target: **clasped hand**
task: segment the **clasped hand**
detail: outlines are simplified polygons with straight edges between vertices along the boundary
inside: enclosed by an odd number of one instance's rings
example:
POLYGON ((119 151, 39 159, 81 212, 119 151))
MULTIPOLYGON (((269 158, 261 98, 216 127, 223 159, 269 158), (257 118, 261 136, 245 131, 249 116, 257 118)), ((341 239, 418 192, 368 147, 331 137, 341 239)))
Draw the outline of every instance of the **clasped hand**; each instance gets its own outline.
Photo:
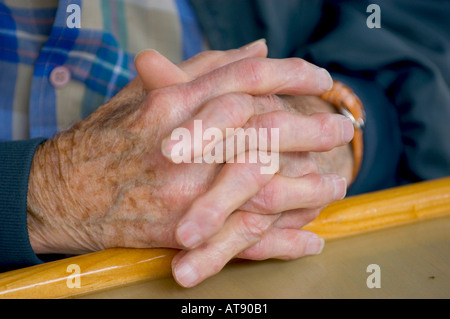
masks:
MULTIPOLYGON (((353 126, 348 119, 332 112, 332 108, 315 98, 332 87, 332 81, 328 72, 300 59, 266 59, 267 47, 262 40, 236 50, 204 52, 178 65, 173 64, 155 51, 143 51, 135 60, 138 76, 113 98, 84 120, 39 146, 34 157, 29 181, 28 204, 28 226, 31 245, 36 253, 55 253, 78 254, 114 247, 150 248, 163 247, 181 249, 172 263, 174 277, 181 286, 190 287, 217 273, 233 258, 260 260, 270 258, 289 259, 320 253, 325 242, 316 235, 300 228, 317 216, 323 207, 345 196, 352 165, 348 143, 353 137, 353 126), (170 155, 175 145, 170 133, 177 128, 185 128, 193 133, 195 120, 202 120, 202 129, 215 128, 224 132, 224 146, 231 137, 225 135, 226 128, 277 128, 279 132, 279 170, 271 174, 260 174, 263 163, 226 161, 210 163, 175 163, 170 155), (335 165, 337 157, 341 159, 339 167, 335 165)), ((192 148, 192 154, 207 147, 206 143, 192 148)), ((246 147, 246 156, 257 150, 246 147)))

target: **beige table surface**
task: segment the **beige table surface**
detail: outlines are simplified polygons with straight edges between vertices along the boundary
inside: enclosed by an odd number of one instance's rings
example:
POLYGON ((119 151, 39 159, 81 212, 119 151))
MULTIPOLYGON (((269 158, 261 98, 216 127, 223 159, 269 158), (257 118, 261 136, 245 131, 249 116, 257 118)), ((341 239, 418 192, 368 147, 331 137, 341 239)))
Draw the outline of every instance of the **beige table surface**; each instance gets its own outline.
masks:
POLYGON ((345 238, 328 241, 321 255, 307 257, 292 261, 283 261, 271 260, 259 262, 246 262, 228 265, 217 275, 190 289, 182 288, 170 277, 86 295, 82 298, 270 298, 444 298, 450 298, 450 216, 406 225, 345 238), (378 264, 380 269, 381 288, 368 288, 366 282, 369 275, 366 268, 371 264, 378 264))

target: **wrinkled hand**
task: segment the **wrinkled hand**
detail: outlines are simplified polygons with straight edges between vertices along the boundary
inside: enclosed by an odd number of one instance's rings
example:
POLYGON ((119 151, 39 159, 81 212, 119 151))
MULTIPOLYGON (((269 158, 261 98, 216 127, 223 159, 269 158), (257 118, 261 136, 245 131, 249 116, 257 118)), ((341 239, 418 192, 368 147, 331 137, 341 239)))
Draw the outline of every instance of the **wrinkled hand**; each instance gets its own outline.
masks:
MULTIPOLYGON (((284 94, 320 94, 325 90, 317 86, 317 69, 297 59, 285 60, 269 60, 246 57, 258 55, 258 45, 250 49, 233 53, 231 58, 223 58, 223 67, 216 70, 206 67, 200 72, 187 77, 179 84, 167 82, 162 88, 147 90, 139 78, 135 79, 115 97, 85 120, 43 144, 37 149, 30 176, 28 204, 29 233, 32 246, 36 253, 81 253, 113 247, 166 247, 183 248, 183 242, 176 230, 182 218, 194 200, 214 189, 214 185, 221 180, 215 177, 223 171, 221 165, 201 164, 173 164, 161 154, 161 142, 175 128, 187 121, 205 105, 214 105, 214 100, 231 93, 245 93, 251 95, 284 94), (309 78, 297 76, 305 73, 309 78)), ((243 211, 229 215, 228 221, 221 232, 209 237, 209 246, 219 256, 224 248, 229 250, 212 269, 185 285, 193 285, 217 271, 223 262, 233 257, 235 246, 230 240, 230 234, 244 235, 245 246, 239 242, 241 255, 250 254, 263 234, 257 233, 250 227, 265 224, 260 229, 269 228, 278 218, 276 214, 261 215, 243 211), (270 216, 267 220, 258 216, 270 216)), ((197 259, 205 270, 204 258, 214 252, 200 247, 178 256, 175 266, 184 258, 184 265, 189 264, 185 258, 199 254, 204 257, 197 259)), ((226 194, 221 194, 216 203, 227 203, 226 194)), ((318 185, 332 185, 317 179, 318 185)), ((196 59, 185 65, 196 65, 196 59)), ((231 239, 242 241, 237 235, 231 239)), ((241 170, 246 171, 248 167, 241 166, 241 170)), ((274 246, 283 240, 273 242, 274 246)), ((333 187, 329 193, 335 194, 333 187)))
MULTIPOLYGON (((172 263, 176 280, 184 286, 191 286, 216 273, 234 256, 250 259, 284 258, 289 259, 320 252, 324 242, 313 234, 299 229, 317 216, 323 206, 344 196, 346 189, 346 180, 334 175, 317 175, 337 173, 351 181, 352 159, 350 147, 346 144, 353 136, 353 127, 348 119, 338 116, 319 115, 315 113, 334 113, 334 108, 319 98, 311 96, 252 96, 241 93, 228 94, 203 105, 196 115, 182 125, 194 135, 194 121, 201 120, 203 124, 203 133, 209 128, 220 129, 225 135, 225 129, 231 127, 284 127, 281 146, 285 152, 280 154, 281 165, 279 174, 267 177, 257 173, 258 165, 227 164, 218 175, 210 190, 195 201, 177 229, 178 241, 191 250, 180 253, 172 263), (323 152, 310 152, 314 150, 323 152)), ((201 64, 194 68, 195 62, 179 66, 183 71, 187 69, 190 73, 182 72, 166 60, 159 60, 158 64, 145 64, 142 56, 137 58, 137 67, 144 82, 150 87, 155 86, 153 74, 168 68, 174 77, 167 79, 168 83, 187 81, 196 76, 192 70, 201 69, 201 64)), ((224 57, 221 52, 206 52, 202 58, 216 61, 224 57)), ((171 147, 175 144, 167 138, 163 143, 164 152, 171 161, 171 147)), ((192 159, 195 152, 204 153, 206 144, 212 145, 204 141, 199 150, 192 145, 192 159)), ((233 140, 228 136, 226 141, 233 140)))
MULTIPOLYGON (((180 247, 175 239, 174 228, 192 200, 208 188, 218 168, 206 165, 173 165, 163 158, 160 147, 162 138, 166 135, 180 122, 188 119, 190 115, 201 103, 227 91, 240 89, 233 80, 237 72, 228 69, 229 73, 225 82, 216 74, 209 74, 192 82, 157 90, 147 90, 138 76, 112 99, 84 120, 38 147, 34 156, 30 174, 28 197, 28 225, 31 244, 36 253, 63 253, 74 254, 100 250, 111 247, 180 247)), ((258 55, 258 51, 245 50, 236 55, 235 59, 258 55)))

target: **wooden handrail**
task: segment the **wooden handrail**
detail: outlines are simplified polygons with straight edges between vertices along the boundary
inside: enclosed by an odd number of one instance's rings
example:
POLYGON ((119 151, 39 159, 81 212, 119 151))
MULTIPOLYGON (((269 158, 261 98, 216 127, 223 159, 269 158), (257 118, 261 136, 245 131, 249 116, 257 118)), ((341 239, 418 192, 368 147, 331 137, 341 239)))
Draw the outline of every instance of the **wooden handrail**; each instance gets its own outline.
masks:
POLYGON ((73 297, 113 287, 121 286, 137 282, 165 277, 171 275, 171 268, 170 263, 177 250, 161 249, 135 249, 115 248, 60 260, 7 272, 0 275, 0 298, 40 298, 44 299, 73 297))
MULTIPOLYGON (((169 249, 132 249, 116 248, 60 260, 0 274, 0 298, 65 298, 77 296, 115 287, 127 285, 138 282, 170 276, 171 272, 171 262, 177 251, 169 249)), ((418 221, 450 215, 450 177, 437 180, 424 182, 357 196, 350 197, 330 205, 321 213, 319 217, 303 228, 315 232, 327 240, 344 237, 418 221)))
POLYGON ((450 177, 409 185, 361 195, 346 198, 330 205, 322 211, 319 217, 307 225, 303 229, 309 230, 328 240, 345 237, 376 230, 447 215, 450 215, 450 177))

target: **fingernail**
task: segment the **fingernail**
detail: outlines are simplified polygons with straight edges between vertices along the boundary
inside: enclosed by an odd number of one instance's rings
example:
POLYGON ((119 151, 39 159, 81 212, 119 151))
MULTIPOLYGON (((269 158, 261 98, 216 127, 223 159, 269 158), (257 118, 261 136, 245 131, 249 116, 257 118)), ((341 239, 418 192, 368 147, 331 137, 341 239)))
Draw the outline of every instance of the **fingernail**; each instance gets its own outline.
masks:
POLYGON ((309 238, 306 244, 305 255, 316 255, 321 253, 324 247, 325 242, 323 238, 321 238, 316 235, 309 238))
POLYGON ((334 197, 335 200, 340 200, 344 198, 346 194, 347 190, 347 181, 345 178, 336 176, 333 180, 335 188, 334 197))
POLYGON ((319 84, 319 88, 320 90, 329 91, 333 86, 333 81, 331 76, 328 71, 322 68, 317 68, 316 71, 318 76, 319 84))
POLYGON ((352 122, 349 118, 345 117, 343 117, 342 121, 343 137, 343 141, 344 143, 348 143, 353 139, 354 135, 354 127, 352 122))
POLYGON ((198 275, 194 268, 188 263, 182 263, 181 265, 177 265, 175 269, 174 275, 176 278, 177 282, 181 285, 185 287, 189 287, 195 284, 195 283, 198 279, 198 275))
POLYGON ((202 240, 202 237, 198 234, 199 232, 198 226, 194 223, 189 221, 184 223, 177 229, 177 236, 180 244, 188 248, 193 248, 197 246, 202 240))
POLYGON ((257 40, 244 46, 239 49, 240 50, 248 50, 253 47, 260 44, 265 43, 266 43, 266 39, 264 38, 257 40))
POLYGON ((134 58, 134 61, 136 61, 136 58, 141 54, 145 52, 155 52, 159 54, 160 54, 159 52, 153 49, 144 49, 142 50, 137 53, 136 54, 134 58))
POLYGON ((347 181, 345 178, 338 175, 328 174, 330 175, 323 175, 322 178, 327 182, 333 182, 334 189, 333 200, 339 200, 344 198, 346 194, 347 190, 347 181))

